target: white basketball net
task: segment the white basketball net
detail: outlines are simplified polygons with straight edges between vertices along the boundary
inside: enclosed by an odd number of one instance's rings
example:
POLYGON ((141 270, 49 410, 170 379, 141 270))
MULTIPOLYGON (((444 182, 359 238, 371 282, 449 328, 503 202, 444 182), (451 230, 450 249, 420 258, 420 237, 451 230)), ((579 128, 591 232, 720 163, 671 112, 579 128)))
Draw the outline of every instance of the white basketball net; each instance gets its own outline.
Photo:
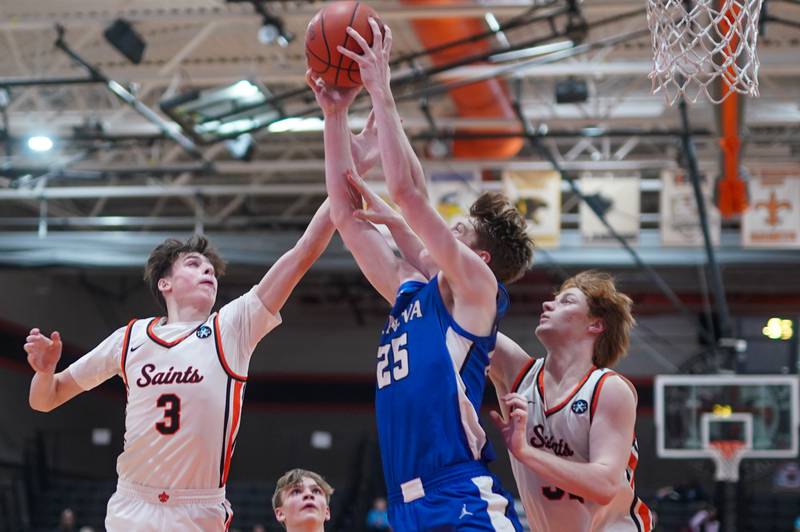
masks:
POLYGON ((716 465, 715 478, 717 481, 738 482, 739 478, 739 466, 744 454, 748 447, 741 442, 731 441, 717 441, 710 445, 709 450, 716 465))
POLYGON ((762 0, 720 0, 717 8, 717 0, 690 0, 688 12, 684 0, 648 0, 647 13, 648 24, 651 31, 654 56, 651 78, 654 92, 662 91, 671 106, 682 96, 693 103, 703 94, 713 103, 719 103, 734 91, 751 96, 758 96, 758 83, 757 76, 759 63, 756 51, 758 32, 758 23, 762 0), (716 80, 722 80, 721 86, 713 86, 716 80))

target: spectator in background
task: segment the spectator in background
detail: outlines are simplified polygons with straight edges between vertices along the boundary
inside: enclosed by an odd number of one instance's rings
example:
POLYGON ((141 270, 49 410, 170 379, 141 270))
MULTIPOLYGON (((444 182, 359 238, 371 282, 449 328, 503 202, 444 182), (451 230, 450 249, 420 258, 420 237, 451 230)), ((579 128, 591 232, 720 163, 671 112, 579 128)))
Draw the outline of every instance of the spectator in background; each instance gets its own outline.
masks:
POLYGON ((389 525, 387 506, 387 502, 385 498, 379 497, 374 500, 373 506, 368 512, 366 520, 367 528, 369 532, 379 532, 392 530, 389 525))
POLYGON ((286 473, 278 480, 272 500, 273 509, 277 520, 289 532, 324 532, 324 523, 330 519, 330 497, 334 490, 319 474, 301 469, 292 469, 286 473))
POLYGON ((794 525, 794 531, 796 532, 800 532, 800 515, 798 515, 795 520, 794 525))
POLYGON ((717 511, 715 507, 709 504, 699 510, 689 521, 689 528, 690 532, 719 532, 720 528, 720 523, 717 516, 717 511))
POLYGON ((266 528, 262 524, 258 523, 256 524, 254 524, 251 532, 266 532, 266 528))
POLYGON ((77 529, 76 524, 76 520, 74 512, 71 508, 66 508, 61 512, 60 516, 57 530, 60 532, 75 532, 77 529))

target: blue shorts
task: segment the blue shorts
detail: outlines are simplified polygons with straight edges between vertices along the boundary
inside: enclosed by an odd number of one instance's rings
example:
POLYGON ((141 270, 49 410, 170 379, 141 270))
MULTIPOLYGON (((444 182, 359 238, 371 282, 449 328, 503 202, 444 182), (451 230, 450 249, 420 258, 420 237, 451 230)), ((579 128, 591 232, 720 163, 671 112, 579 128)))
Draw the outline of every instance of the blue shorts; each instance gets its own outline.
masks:
POLYGON ((522 532, 522 527, 515 512, 513 498, 506 492, 491 472, 481 463, 475 462, 448 467, 434 476, 406 483, 405 498, 403 491, 397 490, 389 494, 389 520, 393 530, 404 532, 421 531, 438 532, 463 531, 522 532))

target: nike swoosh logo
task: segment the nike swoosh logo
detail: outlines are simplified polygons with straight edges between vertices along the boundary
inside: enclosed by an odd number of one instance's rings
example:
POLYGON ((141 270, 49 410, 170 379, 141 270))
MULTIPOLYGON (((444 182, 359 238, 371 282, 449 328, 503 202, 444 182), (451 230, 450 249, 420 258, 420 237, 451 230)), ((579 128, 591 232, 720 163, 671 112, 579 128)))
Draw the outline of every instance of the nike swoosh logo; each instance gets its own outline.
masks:
POLYGON ((143 345, 145 344, 139 344, 138 346, 134 347, 133 347, 129 350, 132 352, 138 349, 143 345))

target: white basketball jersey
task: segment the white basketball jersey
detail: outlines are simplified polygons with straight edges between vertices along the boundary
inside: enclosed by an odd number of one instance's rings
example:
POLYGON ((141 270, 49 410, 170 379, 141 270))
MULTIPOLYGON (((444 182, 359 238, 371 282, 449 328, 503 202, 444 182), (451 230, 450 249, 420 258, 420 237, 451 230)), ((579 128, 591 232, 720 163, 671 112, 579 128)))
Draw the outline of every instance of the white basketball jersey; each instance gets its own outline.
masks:
POLYGON ((119 477, 139 485, 200 489, 224 486, 226 480, 240 420, 246 377, 234 373, 228 366, 222 346, 217 313, 176 341, 166 342, 155 335, 154 328, 160 318, 134 320, 128 325, 123 343, 121 368, 127 391, 125 442, 123 453, 119 456, 117 466, 119 477), (152 452, 158 447, 158 457, 152 452))
POLYGON ((71 365, 69 369, 78 384, 86 391, 114 375, 120 375, 125 383, 127 399, 123 453, 118 457, 117 472, 120 480, 139 486, 163 488, 209 490, 223 487, 226 482, 240 424, 247 372, 250 356, 259 340, 280 322, 280 315, 271 315, 252 290, 201 322, 160 325, 164 318, 133 320, 124 328, 117 331, 92 351, 71 365))
MULTIPOLYGON (((588 531, 597 532, 649 532, 652 528, 652 519, 649 509, 634 493, 634 473, 638 458, 638 449, 635 436, 632 435, 631 455, 617 494, 608 505, 601 505, 569 493, 543 480, 511 455, 512 468, 531 528, 538 532, 588 531)), ((527 440, 535 447, 574 462, 589 462, 589 433, 594 413, 604 380, 616 373, 606 368, 592 368, 575 388, 569 396, 558 404, 545 408, 543 377, 544 358, 531 361, 518 376, 511 390, 528 398, 527 440)))

